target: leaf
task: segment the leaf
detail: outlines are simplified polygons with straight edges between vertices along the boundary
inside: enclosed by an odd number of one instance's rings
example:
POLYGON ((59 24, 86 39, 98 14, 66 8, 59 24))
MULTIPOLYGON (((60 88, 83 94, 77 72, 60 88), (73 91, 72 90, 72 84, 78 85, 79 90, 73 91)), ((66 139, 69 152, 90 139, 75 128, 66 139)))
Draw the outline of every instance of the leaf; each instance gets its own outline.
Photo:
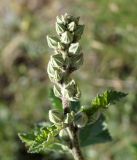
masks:
POLYGON ((58 132, 63 128, 58 128, 55 126, 54 125, 45 127, 45 126, 40 125, 40 126, 35 127, 34 130, 33 130, 29 133, 19 133, 19 137, 22 141, 23 142, 27 145, 29 149, 28 150, 29 153, 37 153, 47 150, 54 150, 54 149, 56 145, 57 147, 60 142, 59 138, 56 136, 60 133, 58 132))
POLYGON ((124 93, 111 90, 108 90, 103 93, 94 98, 91 102, 91 107, 90 105, 85 107, 82 107, 81 110, 82 112, 86 113, 86 116, 87 114, 89 121, 87 122, 91 123, 92 121, 92 123, 96 122, 96 121, 99 117, 101 114, 102 113, 107 109, 108 109, 108 105, 113 104, 117 101, 118 101, 122 98, 123 98, 128 94, 124 93))
POLYGON ((53 108, 57 109, 61 111, 63 111, 61 99, 55 96, 53 90, 54 89, 51 89, 49 95, 50 100, 52 104, 53 108))
POLYGON ((127 94, 122 92, 119 92, 111 90, 109 90, 105 91, 103 94, 99 95, 96 95, 98 96, 94 98, 91 103, 93 108, 108 108, 106 107, 110 104, 114 104, 117 100, 118 101, 122 98, 126 96, 127 96, 127 94))
POLYGON ((112 140, 111 135, 110 135, 106 125, 105 118, 102 114, 100 117, 94 124, 90 124, 81 129, 79 134, 80 142, 81 147, 85 147, 86 146, 95 144, 99 143, 103 143, 108 142, 112 140))
POLYGON ((28 144, 28 146, 32 144, 35 138, 34 134, 32 133, 27 133, 29 134, 23 133, 19 133, 18 135, 22 142, 26 143, 27 146, 28 144))

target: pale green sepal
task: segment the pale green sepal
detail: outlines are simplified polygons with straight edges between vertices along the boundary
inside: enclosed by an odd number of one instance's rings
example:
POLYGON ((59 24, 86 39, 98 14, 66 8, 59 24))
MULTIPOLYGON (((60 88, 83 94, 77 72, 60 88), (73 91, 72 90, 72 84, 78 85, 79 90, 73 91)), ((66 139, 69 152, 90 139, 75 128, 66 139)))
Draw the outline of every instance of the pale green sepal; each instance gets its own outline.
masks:
POLYGON ((57 47, 59 40, 57 37, 51 36, 47 36, 47 42, 49 47, 54 49, 57 48, 57 47))
POLYGON ((62 114, 59 110, 53 109, 51 110, 49 110, 49 120, 53 123, 58 125, 62 125, 61 124, 63 120, 63 112, 62 114))
POLYGON ((80 55, 81 48, 79 43, 78 42, 76 43, 72 43, 69 48, 69 53, 74 54, 78 54, 79 53, 80 55))
POLYGON ((61 88, 59 86, 55 86, 54 84, 53 91, 55 96, 61 98, 62 96, 61 92, 61 88))
POLYGON ((65 31, 61 36, 61 42, 65 44, 70 44, 73 40, 73 36, 69 31, 65 31))
POLYGON ((64 25, 60 23, 57 23, 56 21, 56 31, 58 35, 60 35, 64 32, 65 32, 66 29, 64 25))
POLYGON ((76 29, 76 25, 75 22, 72 22, 68 24, 68 30, 72 32, 76 29))

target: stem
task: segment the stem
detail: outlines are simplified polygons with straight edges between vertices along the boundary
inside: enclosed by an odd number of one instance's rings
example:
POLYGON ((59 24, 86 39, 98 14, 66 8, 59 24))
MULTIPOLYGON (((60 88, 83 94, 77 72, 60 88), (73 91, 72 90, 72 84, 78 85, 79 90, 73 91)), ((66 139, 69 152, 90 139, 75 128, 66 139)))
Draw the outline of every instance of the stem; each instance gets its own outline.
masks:
POLYGON ((80 148, 79 141, 78 137, 77 132, 74 126, 73 125, 69 127, 68 126, 68 131, 71 143, 72 147, 71 145, 72 149, 71 147, 72 153, 72 154, 75 160, 84 160, 84 158, 80 148))
MULTIPOLYGON (((80 148, 78 134, 77 135, 78 131, 77 128, 72 124, 67 128, 70 139, 71 145, 70 149, 71 147, 72 154, 75 160, 84 160, 84 158, 80 148)), ((68 100, 67 101, 65 97, 62 98, 62 103, 64 110, 64 114, 69 113, 70 111, 70 104, 68 100)))

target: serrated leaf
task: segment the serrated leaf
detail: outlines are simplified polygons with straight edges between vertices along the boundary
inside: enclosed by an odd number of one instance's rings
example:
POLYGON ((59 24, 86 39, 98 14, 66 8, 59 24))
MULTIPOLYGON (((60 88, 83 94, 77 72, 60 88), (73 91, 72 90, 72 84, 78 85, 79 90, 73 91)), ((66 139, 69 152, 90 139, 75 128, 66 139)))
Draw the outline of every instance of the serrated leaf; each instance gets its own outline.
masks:
POLYGON ((117 101, 118 101, 122 98, 123 98, 128 94, 121 92, 119 92, 111 90, 108 90, 106 91, 100 95, 96 95, 98 96, 94 98, 91 103, 92 105, 92 107, 97 108, 106 108, 109 104, 113 104, 117 101))
POLYGON ((35 138, 34 134, 32 133, 27 134, 25 133, 19 133, 18 135, 22 142, 26 143, 28 146, 32 144, 35 138))
POLYGON ((51 102, 54 109, 59 109, 57 110, 63 111, 61 99, 55 96, 52 88, 49 93, 49 97, 51 102))
POLYGON ((51 126, 46 126, 48 127, 42 126, 35 127, 35 129, 29 133, 21 133, 19 134, 19 138, 24 142, 29 149, 28 150, 29 153, 37 153, 47 150, 52 150, 54 147, 56 143, 56 145, 61 142, 60 141, 58 137, 56 136, 60 133, 58 132, 63 128, 57 128, 57 127, 53 125, 51 126))
POLYGON ((105 118, 102 114, 99 119, 93 124, 90 124, 81 129, 79 133, 80 143, 81 147, 85 147, 86 146, 95 144, 99 143, 103 143, 108 142, 112 140, 111 135, 110 135, 106 125, 105 118))

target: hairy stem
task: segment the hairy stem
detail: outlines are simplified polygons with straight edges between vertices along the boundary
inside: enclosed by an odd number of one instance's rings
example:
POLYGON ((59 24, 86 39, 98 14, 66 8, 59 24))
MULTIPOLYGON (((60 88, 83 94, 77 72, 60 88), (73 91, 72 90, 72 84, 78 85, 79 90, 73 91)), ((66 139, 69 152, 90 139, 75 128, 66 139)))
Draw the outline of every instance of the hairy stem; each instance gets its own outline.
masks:
MULTIPOLYGON (((72 152, 72 154, 75 160, 84 160, 84 158, 81 151, 79 143, 78 132, 77 128, 72 124, 67 128, 70 139, 71 144, 70 148, 72 152)), ((67 101, 65 97, 62 98, 62 103, 64 110, 64 114, 65 114, 70 112, 70 104, 68 100, 67 101)))

